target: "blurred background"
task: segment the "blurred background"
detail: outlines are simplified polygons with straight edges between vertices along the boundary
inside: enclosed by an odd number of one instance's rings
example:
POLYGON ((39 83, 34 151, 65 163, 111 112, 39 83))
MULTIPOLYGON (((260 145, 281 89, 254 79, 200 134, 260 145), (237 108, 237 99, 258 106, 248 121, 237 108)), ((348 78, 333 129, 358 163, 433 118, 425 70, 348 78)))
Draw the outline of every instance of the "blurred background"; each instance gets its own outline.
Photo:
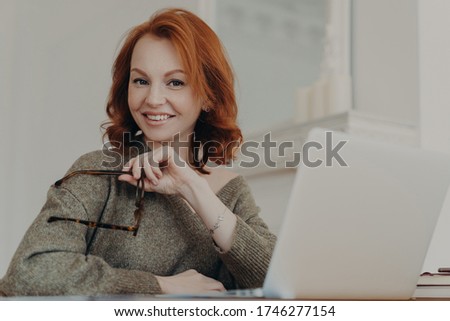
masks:
MULTIPOLYGON (((105 104, 110 84, 111 66, 121 40, 128 29, 145 20, 155 11, 164 7, 182 7, 197 13, 218 33, 228 52, 237 77, 236 87, 240 110, 239 121, 246 139, 260 141, 268 131, 276 141, 292 141, 298 150, 310 127, 319 126, 427 149, 450 151, 450 40, 448 36, 450 4, 447 0, 208 0, 78 0, 0 0, 0 141, 1 145, 0 188, 0 277, 5 273, 10 260, 23 235, 44 204, 48 188, 56 179, 60 178, 80 155, 102 147, 100 124, 106 119, 105 104)), ((272 229, 278 233, 296 168, 285 168, 282 163, 293 154, 281 156, 274 153, 273 160, 279 165, 274 168, 262 164, 250 169, 235 168, 249 180, 264 218, 272 229)), ((441 216, 428 264, 450 265, 450 254, 444 256, 449 239, 450 221, 450 214, 441 216)), ((445 204, 443 214, 450 213, 445 204)))

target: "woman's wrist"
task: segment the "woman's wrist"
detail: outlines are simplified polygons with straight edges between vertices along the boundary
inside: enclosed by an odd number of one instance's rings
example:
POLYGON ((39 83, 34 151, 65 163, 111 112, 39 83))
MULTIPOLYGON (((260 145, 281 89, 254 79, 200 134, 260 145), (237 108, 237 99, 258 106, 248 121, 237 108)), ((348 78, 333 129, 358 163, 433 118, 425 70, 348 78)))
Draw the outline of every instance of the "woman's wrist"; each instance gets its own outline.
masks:
POLYGON ((178 189, 179 195, 188 202, 191 206, 194 205, 196 199, 202 195, 206 193, 211 192, 209 185, 205 178, 202 177, 195 172, 191 179, 186 180, 186 182, 180 185, 178 189))

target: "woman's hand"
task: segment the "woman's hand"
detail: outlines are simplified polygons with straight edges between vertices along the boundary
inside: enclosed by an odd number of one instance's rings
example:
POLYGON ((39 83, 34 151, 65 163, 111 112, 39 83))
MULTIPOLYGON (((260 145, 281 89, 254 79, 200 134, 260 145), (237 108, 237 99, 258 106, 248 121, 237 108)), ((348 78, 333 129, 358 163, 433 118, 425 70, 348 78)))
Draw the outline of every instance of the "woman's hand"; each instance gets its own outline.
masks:
POLYGON ((237 218, 222 202, 217 196, 211 188, 207 180, 201 176, 169 146, 164 146, 155 149, 150 153, 146 153, 130 160, 123 169, 132 173, 119 176, 119 180, 126 182, 136 186, 141 175, 143 168, 146 177, 144 181, 144 190, 148 192, 154 192, 162 194, 175 194, 181 196, 201 219, 208 230, 214 229, 213 238, 215 242, 222 251, 225 252, 231 249, 235 227, 237 223, 237 218), (216 227, 216 224, 220 224, 220 228, 216 227))
POLYGON ((151 152, 146 153, 132 159, 124 166, 123 170, 132 172, 130 175, 120 175, 119 180, 124 181, 136 186, 141 174, 142 167, 145 173, 144 188, 146 192, 155 192, 165 194, 180 194, 185 185, 201 178, 191 167, 190 168, 188 163, 177 154, 171 146, 163 146, 151 152))
POLYGON ((222 283, 216 280, 199 273, 195 270, 191 269, 173 276, 156 276, 160 286, 163 294, 172 294, 195 293, 202 293, 216 291, 226 291, 222 283))

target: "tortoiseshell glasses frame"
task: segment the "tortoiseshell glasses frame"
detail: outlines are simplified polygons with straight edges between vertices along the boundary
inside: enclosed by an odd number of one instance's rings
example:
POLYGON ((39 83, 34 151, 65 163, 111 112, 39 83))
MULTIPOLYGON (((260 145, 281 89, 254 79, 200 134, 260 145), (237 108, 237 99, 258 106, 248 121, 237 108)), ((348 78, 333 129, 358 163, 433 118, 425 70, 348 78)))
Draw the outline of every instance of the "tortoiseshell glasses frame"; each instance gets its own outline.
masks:
MULTIPOLYGON (((143 211, 144 186, 145 173, 143 169, 141 171, 141 176, 137 183, 136 190, 135 204, 136 208, 134 212, 134 224, 129 226, 121 225, 117 225, 99 222, 64 217, 52 216, 46 221, 50 223, 57 221, 69 221, 85 225, 91 228, 101 228, 133 232, 133 236, 136 236, 138 231, 143 211)), ((76 175, 110 175, 119 176, 125 174, 132 174, 127 171, 103 170, 78 170, 70 173, 65 176, 54 183, 54 187, 58 187, 65 181, 76 175)))

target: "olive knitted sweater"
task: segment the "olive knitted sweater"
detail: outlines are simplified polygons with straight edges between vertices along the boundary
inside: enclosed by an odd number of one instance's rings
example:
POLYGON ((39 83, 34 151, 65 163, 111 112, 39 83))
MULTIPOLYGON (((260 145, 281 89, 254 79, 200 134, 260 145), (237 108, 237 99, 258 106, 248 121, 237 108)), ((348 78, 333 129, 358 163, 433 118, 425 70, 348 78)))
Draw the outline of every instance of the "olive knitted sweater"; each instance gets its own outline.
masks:
MULTIPOLYGON (((76 175, 58 187, 52 186, 49 190, 46 203, 37 217, 26 233, 11 262, 8 271, 0 282, 0 293, 10 296, 43 295, 159 294, 161 290, 154 275, 167 276, 172 275, 191 269, 220 281, 229 289, 262 286, 276 239, 258 215, 259 210, 243 177, 239 176, 228 182, 216 195, 238 217, 231 249, 224 254, 215 246, 208 230, 199 218, 179 196, 145 192, 144 200, 144 212, 137 237, 130 232, 99 228, 95 230, 84 225, 68 221, 46 222, 50 216, 61 216, 120 225, 132 225, 135 206, 135 186, 118 181, 117 177, 105 176, 76 175)), ((83 169, 107 169, 101 165, 105 157, 100 150, 80 157, 68 172, 83 169)))

